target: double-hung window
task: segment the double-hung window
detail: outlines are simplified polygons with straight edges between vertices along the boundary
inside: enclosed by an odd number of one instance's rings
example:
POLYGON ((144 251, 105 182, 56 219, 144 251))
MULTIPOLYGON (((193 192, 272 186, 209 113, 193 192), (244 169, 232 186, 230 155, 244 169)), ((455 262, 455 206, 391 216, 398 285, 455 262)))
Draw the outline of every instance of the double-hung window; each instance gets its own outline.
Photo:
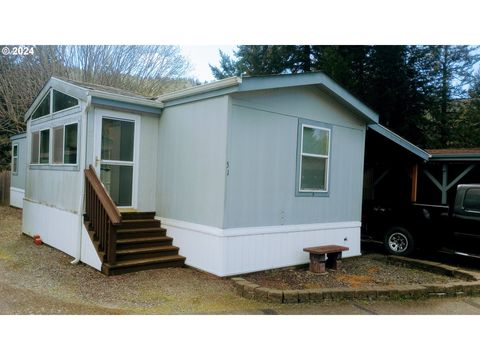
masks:
POLYGON ((298 194, 303 195, 311 195, 311 196, 328 194, 329 188, 328 182, 329 178, 330 146, 331 129, 320 125, 312 125, 311 122, 304 122, 300 121, 299 132, 299 155, 298 194))
POLYGON ((13 175, 17 175, 18 173, 18 144, 13 144, 12 147, 12 173, 13 175))

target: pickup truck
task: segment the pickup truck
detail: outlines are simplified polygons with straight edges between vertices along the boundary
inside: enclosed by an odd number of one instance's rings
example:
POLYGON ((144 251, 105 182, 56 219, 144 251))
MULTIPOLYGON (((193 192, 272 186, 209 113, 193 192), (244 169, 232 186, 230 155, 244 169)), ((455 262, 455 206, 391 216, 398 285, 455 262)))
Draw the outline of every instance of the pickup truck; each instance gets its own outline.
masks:
POLYGON ((429 251, 439 250, 464 255, 480 257, 480 184, 471 184, 467 185, 458 185, 454 203, 448 206, 413 203, 393 206, 384 206, 376 205, 364 210, 363 217, 363 228, 364 234, 374 239, 382 240, 386 251, 391 254, 404 256, 408 255, 418 248, 429 251))

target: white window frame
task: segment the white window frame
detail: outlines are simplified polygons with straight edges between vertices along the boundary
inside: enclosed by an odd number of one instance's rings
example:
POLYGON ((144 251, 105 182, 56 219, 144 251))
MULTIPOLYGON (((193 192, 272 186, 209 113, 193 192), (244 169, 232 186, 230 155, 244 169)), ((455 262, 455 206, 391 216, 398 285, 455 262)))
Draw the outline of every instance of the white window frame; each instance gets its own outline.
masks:
POLYGON ((60 125, 51 127, 51 140, 52 144, 51 163, 50 165, 57 166, 77 166, 79 161, 78 157, 79 153, 78 148, 79 150, 79 122, 77 121, 73 121, 60 125), (76 163, 66 163, 65 164, 64 159, 65 135, 66 137, 65 127, 73 124, 77 124, 77 150, 76 163), (53 155, 54 157, 53 150, 53 129, 56 128, 60 128, 58 127, 63 127, 62 149, 62 162, 60 163, 54 163, 53 160, 53 155))
POLYGON ((19 144, 15 143, 13 144, 12 145, 12 175, 18 175, 18 162, 19 156, 18 149, 18 145, 19 144), (16 156, 14 155, 15 153, 14 149, 16 148, 17 152, 16 151, 17 155, 16 156), (16 158, 16 169, 14 169, 15 160, 16 158))
POLYGON ((302 123, 301 129, 301 133, 300 154, 300 164, 298 184, 298 193, 329 193, 329 177, 330 159, 331 137, 331 129, 324 127, 320 126, 316 126, 308 124, 302 123), (311 189, 302 189, 302 165, 304 156, 318 158, 326 159, 325 174, 325 190, 311 189), (328 135, 328 150, 327 155, 322 155, 307 153, 303 152, 303 146, 304 128, 318 129, 319 130, 326 131, 328 135))

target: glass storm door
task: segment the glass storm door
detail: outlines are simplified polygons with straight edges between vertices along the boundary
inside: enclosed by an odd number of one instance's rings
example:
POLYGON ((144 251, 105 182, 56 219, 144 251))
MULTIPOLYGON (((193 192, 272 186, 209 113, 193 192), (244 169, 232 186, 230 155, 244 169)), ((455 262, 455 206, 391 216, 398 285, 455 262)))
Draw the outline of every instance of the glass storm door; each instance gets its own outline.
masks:
POLYGON ((134 207, 133 195, 134 177, 134 159, 135 121, 110 118, 106 116, 101 116, 101 132, 100 159, 97 152, 96 167, 100 174, 100 179, 109 193, 116 205, 120 207, 134 207))

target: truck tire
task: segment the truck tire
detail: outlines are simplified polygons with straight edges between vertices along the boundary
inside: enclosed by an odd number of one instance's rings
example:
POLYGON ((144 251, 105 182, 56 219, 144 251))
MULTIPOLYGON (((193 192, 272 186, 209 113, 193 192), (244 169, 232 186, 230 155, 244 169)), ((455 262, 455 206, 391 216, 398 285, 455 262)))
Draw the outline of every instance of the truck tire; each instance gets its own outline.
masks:
POLYGON ((384 246, 387 252, 392 255, 406 256, 412 253, 414 249, 415 245, 414 237, 412 235, 408 230, 404 228, 399 226, 395 226, 387 230, 385 234, 384 241, 384 246))

